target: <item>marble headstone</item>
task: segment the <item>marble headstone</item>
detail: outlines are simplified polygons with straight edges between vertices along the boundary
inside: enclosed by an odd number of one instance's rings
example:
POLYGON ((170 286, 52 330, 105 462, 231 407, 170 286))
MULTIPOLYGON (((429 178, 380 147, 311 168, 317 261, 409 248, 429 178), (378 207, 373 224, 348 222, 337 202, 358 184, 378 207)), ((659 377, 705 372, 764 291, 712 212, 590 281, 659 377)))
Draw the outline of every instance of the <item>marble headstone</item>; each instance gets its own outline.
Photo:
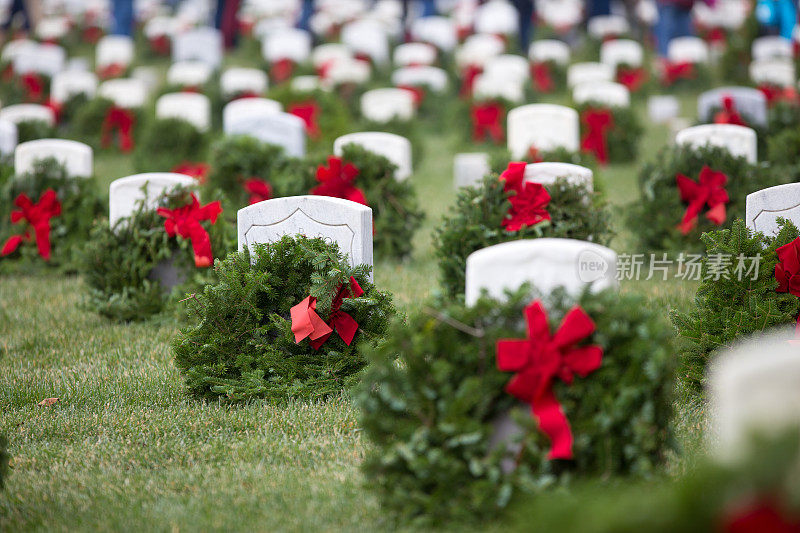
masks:
POLYGON ((85 94, 89 99, 93 98, 97 90, 98 82, 97 78, 95 74, 87 71, 80 71, 68 70, 59 73, 54 76, 51 81, 51 98, 54 102, 63 103, 73 96, 80 94, 85 94))
POLYGON ((573 109, 568 107, 550 104, 529 104, 511 109, 507 117, 508 139, 508 148, 515 159, 523 158, 532 146, 541 151, 549 151, 560 147, 572 152, 577 152, 579 148, 579 120, 578 113, 573 109))
POLYGON ((225 133, 231 135, 247 135, 257 138, 263 142, 277 145, 283 147, 287 155, 294 157, 304 157, 306 148, 305 122, 297 116, 279 111, 278 113, 265 113, 243 117, 227 122, 225 133))
POLYGON ((792 221, 796 226, 800 226, 800 183, 791 183, 772 187, 749 194, 746 199, 746 223, 749 228, 763 233, 768 236, 776 234, 779 229, 777 218, 784 218, 792 221))
POLYGON ((757 136, 755 131, 746 127, 728 124, 707 124, 683 129, 676 135, 675 142, 679 145, 685 145, 697 148, 708 145, 721 147, 726 149, 733 155, 739 157, 745 157, 749 163, 757 163, 757 136))
POLYGON ((530 182, 539 183, 545 186, 551 185, 560 179, 563 179, 570 184, 586 186, 588 191, 593 191, 593 170, 579 165, 557 162, 540 162, 526 165, 523 182, 530 182))
POLYGON ((395 88, 383 88, 381 89, 374 89, 366 92, 361 96, 360 105, 362 115, 368 120, 379 123, 386 123, 393 120, 407 121, 414 117, 415 107, 413 94, 406 90, 395 88))
POLYGON ((455 187, 457 188, 475 185, 490 172, 490 165, 488 153, 460 153, 455 155, 454 160, 454 179, 455 187))
POLYGON ((358 132, 341 136, 334 141, 334 154, 338 156, 342 155, 344 147, 350 144, 356 144, 369 151, 385 157, 397 166, 394 178, 400 181, 407 179, 412 173, 412 148, 409 140, 399 135, 385 132, 358 132))
POLYGON ((182 174, 161 172, 137 174, 115 180, 110 184, 109 193, 109 226, 114 227, 119 220, 130 216, 134 213, 137 203, 144 199, 146 206, 154 208, 159 197, 164 193, 178 186, 191 187, 198 183, 194 178, 182 174), (146 184, 146 196, 143 188, 146 184))
POLYGON ((35 162, 47 158, 54 158, 65 167, 67 174, 72 177, 89 177, 93 175, 93 152, 91 147, 81 142, 61 139, 39 139, 18 144, 14 152, 14 165, 15 173, 19 175, 32 170, 35 162))
POLYGON ((173 37, 172 44, 172 56, 173 62, 188 61, 199 61, 208 64, 213 70, 219 68, 222 62, 223 54, 223 44, 222 35, 219 30, 208 27, 201 27, 177 34, 173 37))
POLYGON ((156 117, 164 119, 167 118, 175 118, 183 120, 191 124, 202 132, 208 131, 210 127, 210 120, 211 106, 209 98, 203 94, 179 92, 166 94, 158 98, 156 102, 156 117))
POLYGON ((5 120, 17 124, 27 121, 41 121, 45 122, 51 126, 55 125, 55 116, 53 110, 49 107, 37 104, 15 104, 0 109, 0 120, 5 120))
POLYGON ((6 120, 0 118, 0 155, 4 156, 13 154, 18 142, 18 137, 17 126, 12 121, 6 120))
POLYGON ((738 111, 747 119, 758 125, 766 125, 768 119, 766 98, 762 92, 757 89, 746 87, 721 87, 702 93, 698 98, 698 115, 701 121, 709 121, 713 120, 711 113, 713 109, 722 109, 722 100, 726 97, 732 98, 738 111))

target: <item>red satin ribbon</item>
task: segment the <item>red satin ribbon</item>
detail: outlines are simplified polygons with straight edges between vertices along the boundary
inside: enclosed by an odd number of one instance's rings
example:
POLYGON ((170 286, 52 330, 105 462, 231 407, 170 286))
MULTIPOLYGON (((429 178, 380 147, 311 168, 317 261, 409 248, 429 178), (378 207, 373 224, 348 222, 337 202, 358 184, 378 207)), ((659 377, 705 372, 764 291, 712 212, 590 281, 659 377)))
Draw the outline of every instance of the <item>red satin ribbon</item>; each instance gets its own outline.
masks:
POLYGON ((595 324, 585 311, 576 306, 568 312, 557 332, 551 337, 547 314, 539 300, 527 306, 524 311, 528 327, 527 339, 506 339, 497 342, 497 364, 501 371, 516 372, 505 388, 506 392, 528 403, 540 428, 551 441, 551 448, 547 459, 573 459, 573 437, 569 423, 552 389, 554 380, 558 378, 570 386, 575 374, 584 377, 601 367, 603 352, 601 347, 594 345, 578 347, 578 343, 590 337, 595 330, 595 324))
POLYGON ((736 509, 723 518, 723 523, 720 529, 723 533, 800 533, 800 517, 796 516, 792 517, 786 516, 772 498, 760 498, 744 508, 736 509))
POLYGON ((310 296, 291 308, 290 312, 292 320, 291 330, 295 335, 295 342, 299 344, 306 337, 310 338, 312 348, 317 351, 330 337, 335 330, 348 347, 352 342, 358 329, 358 324, 352 316, 340 309, 345 298, 356 298, 361 296, 365 293, 354 277, 350 277, 348 285, 342 285, 333 299, 330 316, 327 322, 323 321, 316 312, 316 299, 310 296))
POLYGON ((500 179, 504 181, 504 190, 508 192, 512 191, 516 193, 508 197, 511 206, 507 215, 502 222, 502 226, 509 232, 515 232, 527 227, 533 226, 546 220, 551 220, 551 217, 546 209, 551 198, 547 190, 540 183, 524 182, 524 176, 527 163, 523 162, 510 162, 505 171, 500 175, 500 179))
POLYGON ((209 233, 201 226, 201 221, 208 220, 213 226, 222 210, 220 202, 216 201, 201 207, 196 196, 193 192, 191 196, 192 200, 190 204, 176 209, 158 208, 157 213, 166 219, 164 223, 165 230, 170 237, 178 235, 185 239, 190 239, 193 246, 195 266, 200 267, 210 267, 213 263, 213 257, 209 233))
POLYGON ((546 62, 536 62, 531 65, 531 76, 536 90, 543 93, 551 93, 555 88, 555 83, 552 74, 550 64, 546 62))
POLYGON ((316 305, 317 299, 309 295, 302 301, 290 309, 290 314, 292 322, 291 329, 295 336, 295 341, 297 345, 304 339, 308 337, 313 342, 323 336, 332 333, 332 328, 326 324, 316 312, 316 305))
POLYGON ((643 68, 639 68, 617 67, 616 78, 618 82, 628 88, 630 92, 635 92, 640 89, 647 79, 647 71, 643 68))
POLYGON ((252 178, 244 181, 244 188, 250 195, 248 201, 249 205, 271 199, 273 191, 269 183, 258 178, 252 178))
POLYGON ((726 33, 722 28, 718 27, 714 27, 707 32, 705 37, 707 42, 713 45, 717 45, 721 46, 726 44, 726 33))
MULTIPOLYGON (((790 243, 780 247, 776 251, 779 261, 775 267, 775 277, 780 286, 775 291, 782 293, 788 293, 800 298, 800 237, 790 243)), ((798 339, 800 339, 800 314, 797 319, 796 334, 798 339)))
POLYGON ((504 114, 504 110, 503 106, 495 102, 480 104, 473 104, 471 111, 471 115, 473 126, 473 138, 474 142, 481 142, 489 137, 496 143, 502 142, 504 137, 504 133, 501 122, 504 114))
POLYGON ((398 85, 398 88, 411 92, 414 100, 415 107, 419 107, 424 100, 425 96, 425 92, 424 88, 415 86, 407 85, 398 85))
POLYGON ((761 84, 758 88, 765 96, 768 106, 771 107, 780 102, 798 103, 798 95, 796 90, 792 87, 787 87, 785 88, 769 84, 761 84))
POLYGON ((14 235, 7 240, 0 252, 0 256, 6 256, 14 252, 22 243, 31 239, 30 228, 34 230, 39 255, 47 262, 50 258, 51 249, 50 236, 50 219, 61 214, 61 205, 54 190, 48 188, 40 197, 39 201, 35 203, 24 193, 20 194, 14 201, 14 205, 20 209, 11 211, 11 223, 16 224, 25 221, 30 227, 21 235, 14 235))
POLYGON ((607 135, 608 131, 614 127, 613 115, 609 109, 590 109, 584 111, 581 116, 581 120, 586 127, 586 131, 582 140, 581 149, 585 152, 593 153, 599 162, 603 165, 608 164, 608 148, 607 135))
POLYGON ((41 76, 35 73, 26 73, 21 76, 21 82, 26 94, 25 98, 27 102, 36 103, 40 102, 43 98, 44 94, 44 82, 41 76))
POLYGON ((289 105, 288 112, 302 119, 305 124, 307 134, 313 139, 318 139, 321 135, 321 131, 318 124, 318 117, 320 113, 319 105, 314 100, 305 101, 289 105))
POLYGON ((477 76, 482 73, 482 67, 477 65, 469 65, 462 71, 462 83, 459 94, 462 98, 471 97, 474 82, 477 76))
POLYGON ((731 124, 743 126, 748 126, 739 112, 733 98, 729 96, 723 96, 722 101, 723 109, 716 113, 713 121, 718 124, 731 124))
POLYGON ((357 167, 350 163, 343 164, 343 159, 331 155, 328 159, 328 168, 320 165, 317 170, 317 180, 321 183, 310 191, 313 195, 317 195, 341 198, 359 203, 364 205, 368 205, 366 198, 363 192, 352 184, 359 173, 357 167))
POLYGON ((196 179, 201 184, 205 184, 210 170, 210 165, 206 163, 195 163, 186 161, 172 168, 172 172, 190 176, 196 179))
POLYGON ((287 58, 283 58, 273 63, 270 70, 270 79, 277 83, 281 83, 289 79, 292 75, 294 67, 294 64, 292 60, 287 58))
POLYGON ((677 185, 679 189, 681 200, 689 204, 682 220, 678 227, 682 234, 686 235, 696 226, 698 217, 703 208, 707 205, 709 209, 705 216, 708 220, 717 225, 721 225, 726 219, 726 205, 729 201, 729 196, 724 187, 727 183, 727 177, 724 173, 712 170, 709 166, 704 166, 697 182, 682 174, 676 176, 677 185))
POLYGON ((132 134, 132 130, 136 120, 135 114, 130 110, 112 105, 107 112, 101 127, 101 145, 104 149, 110 147, 112 143, 112 136, 115 129, 119 132, 119 146, 122 151, 127 153, 134 149, 134 144, 132 134))
POLYGON ((166 34, 153 37, 148 40, 151 51, 156 55, 165 56, 169 55, 170 51, 170 41, 166 34))
POLYGON ((98 70, 97 74, 99 78, 105 80, 113 78, 118 78, 124 75, 125 71, 127 70, 127 66, 119 63, 112 63, 103 67, 98 70))
POLYGON ((693 79, 695 76, 695 68, 693 63, 689 62, 672 63, 668 62, 664 64, 663 79, 663 83, 668 86, 670 86, 680 79, 693 79))

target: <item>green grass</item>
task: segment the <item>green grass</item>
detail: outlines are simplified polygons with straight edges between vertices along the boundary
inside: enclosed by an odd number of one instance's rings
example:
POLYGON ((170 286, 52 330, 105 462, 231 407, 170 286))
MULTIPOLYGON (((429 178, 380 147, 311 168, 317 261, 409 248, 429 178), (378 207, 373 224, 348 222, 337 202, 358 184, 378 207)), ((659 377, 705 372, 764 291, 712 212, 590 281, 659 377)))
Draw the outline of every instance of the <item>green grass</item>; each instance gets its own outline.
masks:
MULTIPOLYGON (((0 432, 8 435, 13 461, 7 488, 0 496, 0 530, 235 530, 292 531, 371 530, 390 528, 367 481, 358 470, 367 445, 358 428, 358 414, 346 395, 316 403, 290 402, 279 406, 257 403, 234 407, 203 403, 187 398, 169 352, 169 343, 178 326, 169 319, 133 325, 115 325, 81 308, 82 280, 51 275, 0 278, 0 432), (47 397, 60 397, 60 402, 49 409, 36 404, 47 397)), ((403 263, 379 261, 376 266, 377 286, 393 291, 401 310, 417 304, 437 288, 438 273, 432 251, 431 233, 455 195, 452 184, 452 158, 458 144, 456 131, 426 134, 426 154, 413 179, 428 220, 415 240, 415 254, 403 263)), ((616 250, 631 252, 631 234, 621 223, 625 206, 637 199, 636 174, 639 163, 601 168, 598 175, 615 210, 616 250)), ((666 312, 670 306, 685 306, 696 287, 690 283, 645 281, 625 284, 622 290, 648 293, 652 305, 666 312)), ((676 424, 681 441, 690 452, 701 447, 702 404, 688 392, 678 394, 676 424)), ((104 191, 112 180, 134 172, 130 158, 104 152, 97 155, 95 167, 104 191)), ((652 157, 668 140, 665 128, 649 127, 642 143, 642 161, 652 157)), ((668 467, 673 472, 686 466, 677 456, 668 467)), ((690 113, 691 100, 685 99, 685 112, 690 113)))

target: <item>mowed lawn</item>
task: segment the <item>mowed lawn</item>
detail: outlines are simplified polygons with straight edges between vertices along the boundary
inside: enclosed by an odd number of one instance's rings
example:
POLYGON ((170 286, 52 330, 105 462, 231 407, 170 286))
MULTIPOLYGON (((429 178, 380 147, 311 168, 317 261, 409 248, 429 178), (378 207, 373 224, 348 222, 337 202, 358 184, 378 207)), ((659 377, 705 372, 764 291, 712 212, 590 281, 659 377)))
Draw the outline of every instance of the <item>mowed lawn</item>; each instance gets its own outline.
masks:
MULTIPOLYGON (((187 398, 168 346, 179 324, 168 318, 141 324, 116 325, 82 308, 83 289, 80 277, 47 276, 0 278, 0 431, 9 437, 13 468, 5 491, 0 494, 0 530, 243 530, 278 531, 380 530, 392 527, 359 468, 368 443, 359 431, 358 414, 347 395, 313 403, 292 401, 277 406, 259 402, 232 407, 187 398), (61 401, 49 408, 36 405, 43 399, 57 396, 61 401)), ((452 159, 458 144, 455 131, 426 134, 425 157, 412 179, 428 218, 415 241, 415 254, 403 263, 377 261, 375 280, 380 287, 393 291, 401 310, 410 308, 437 290, 437 272, 431 240, 433 230, 455 196, 452 184, 452 159)), ((637 199, 636 175, 639 164, 602 168, 597 174, 615 211, 616 241, 611 245, 620 252, 646 252, 632 249, 631 233, 620 225, 625 205, 637 199)), ((651 296, 650 305, 667 313, 670 306, 683 306, 691 299, 695 286, 687 282, 627 282, 622 290, 643 292, 651 296)), ((678 394, 676 424, 680 438, 690 448, 697 447, 703 412, 696 397, 678 394)), ((97 155, 96 170, 104 185, 133 171, 130 162, 111 152, 97 155)), ((665 127, 649 127, 642 143, 642 161, 651 158, 669 139, 665 127)), ((453 524, 453 529, 502 528, 501 523, 485 525, 453 524)), ((686 116, 693 116, 691 97, 684 100, 686 116)), ((682 467, 678 458, 668 468, 682 467)), ((643 102, 636 106, 645 116, 643 102)))

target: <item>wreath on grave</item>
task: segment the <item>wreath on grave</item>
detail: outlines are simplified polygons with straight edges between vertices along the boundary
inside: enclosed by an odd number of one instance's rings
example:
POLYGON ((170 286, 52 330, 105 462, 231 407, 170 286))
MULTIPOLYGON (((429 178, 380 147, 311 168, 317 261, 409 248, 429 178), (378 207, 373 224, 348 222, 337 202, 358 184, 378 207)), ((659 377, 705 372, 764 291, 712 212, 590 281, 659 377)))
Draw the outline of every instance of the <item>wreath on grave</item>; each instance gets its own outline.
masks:
POLYGON ((521 288, 502 303, 484 297, 469 309, 461 303, 436 302, 415 310, 406 321, 394 320, 384 343, 366 350, 369 366, 357 399, 362 412, 362 428, 374 445, 369 447, 363 468, 371 486, 378 486, 382 504, 405 520, 427 523, 486 517, 505 506, 515 491, 537 491, 585 477, 620 475, 648 476, 657 471, 671 445, 670 423, 674 354, 670 329, 642 296, 609 290, 572 299, 560 288, 546 298, 532 297, 528 287, 521 288), (539 397, 530 398, 532 370, 520 368, 517 351, 533 338, 560 346, 554 350, 587 364, 544 378, 551 387, 539 397), (561 416, 551 417, 541 411, 544 397, 558 405, 561 416), (511 419, 519 429, 517 438, 507 438, 498 432, 511 419), (545 418, 544 431, 532 415, 531 408, 545 418), (560 345, 552 336, 575 339, 560 345))
POLYGON ((632 98, 642 97, 648 93, 652 85, 651 74, 648 68, 642 64, 638 66, 622 62, 616 65, 615 76, 615 80, 626 87, 630 92, 632 98))
POLYGON ((0 85, 0 97, 4 105, 8 105, 20 103, 25 103, 46 104, 48 93, 49 95, 50 77, 39 73, 31 72, 21 75, 13 73, 13 65, 9 64, 6 68, 7 69, 3 75, 3 81, 0 85))
POLYGON ((464 293, 466 260, 469 254, 485 247, 514 240, 546 237, 588 240, 606 245, 613 235, 610 229, 610 214, 599 193, 589 191, 585 185, 576 185, 561 179, 546 187, 536 184, 521 184, 525 163, 511 163, 506 171, 498 177, 496 173, 490 174, 475 186, 463 188, 459 191, 455 206, 451 208, 436 231, 434 244, 439 266, 441 282, 445 293, 452 298, 464 293))
POLYGON ((506 146, 506 121, 508 110, 512 109, 517 105, 502 98, 471 98, 467 100, 458 100, 463 103, 457 111, 459 117, 455 126, 457 130, 462 132, 464 142, 472 144, 506 146))
POLYGON ((197 317, 198 323, 182 330, 172 343, 176 366, 180 369, 190 393, 197 398, 237 402, 260 398, 278 402, 291 397, 310 399, 324 398, 350 387, 359 380, 366 362, 362 350, 382 341, 394 310, 390 294, 378 290, 368 279, 370 267, 366 265, 350 267, 336 244, 319 239, 285 236, 280 241, 256 246, 252 255, 249 250, 230 254, 216 266, 217 281, 186 301, 197 317))
POLYGON ((739 29, 728 33, 725 47, 719 62, 719 70, 723 80, 741 84, 750 84, 749 68, 751 57, 752 42, 759 36, 760 26, 753 10, 739 29))
POLYGON ((35 120, 23 120, 16 123, 17 128, 18 144, 29 141, 40 139, 55 137, 55 128, 47 122, 43 120, 33 119, 35 120))
POLYGON ((629 107, 610 107, 603 105, 588 103, 580 105, 577 109, 580 117, 581 133, 581 148, 583 152, 590 154, 601 164, 630 162, 637 159, 640 141, 643 135, 643 127, 633 108, 629 107))
POLYGON ((138 172, 155 171, 163 171, 174 167, 182 162, 204 160, 206 156, 209 135, 187 121, 179 118, 155 118, 148 121, 142 130, 133 158, 134 166, 138 172))
POLYGON ((270 91, 270 97, 278 101, 282 104, 285 111, 299 117, 305 122, 307 137, 310 142, 310 148, 331 146, 336 138, 353 131, 353 120, 348 110, 334 93, 319 89, 312 91, 298 91, 291 88, 290 84, 286 84, 277 87, 270 91))
POLYGON ((96 220, 81 257, 81 269, 88 292, 83 306, 115 321, 133 321, 144 320, 162 311, 186 293, 199 290, 214 278, 210 267, 214 259, 224 257, 233 238, 225 234, 226 224, 216 222, 221 210, 219 201, 202 206, 194 194, 181 186, 159 196, 157 209, 145 207, 144 202, 139 202, 133 214, 119 221, 111 228, 107 219, 96 220), (173 287, 165 286, 160 279, 171 277, 178 283, 173 287))
POLYGON ((699 387, 713 352, 732 343, 737 339, 781 325, 794 324, 800 313, 800 232, 790 221, 784 221, 778 234, 774 238, 748 229, 742 219, 735 219, 730 229, 708 232, 701 237, 707 251, 698 265, 703 280, 694 299, 691 309, 687 312, 671 311, 671 317, 680 337, 685 341, 681 347, 685 377, 699 387))
POLYGON ((70 177, 63 166, 53 158, 47 158, 36 162, 30 172, 10 178, 0 192, 0 267, 5 270, 30 271, 33 265, 50 264, 70 273, 76 269, 79 251, 86 243, 93 219, 104 211, 95 177, 70 177))
POLYGON ((684 146, 673 146, 662 149, 655 161, 645 165, 638 177, 641 198, 627 212, 628 225, 636 231, 640 250, 651 252, 661 251, 692 252, 701 250, 700 233, 719 228, 729 217, 744 216, 746 194, 783 183, 787 177, 749 163, 744 157, 735 157, 723 148, 709 146, 697 149, 684 146))
POLYGON ((58 122, 65 127, 65 129, 69 130, 76 115, 80 109, 87 105, 90 101, 89 97, 84 93, 78 93, 69 97, 63 103, 57 104, 51 102, 50 105, 54 110, 58 118, 58 122))
POLYGON ((667 89, 673 92, 699 92, 708 87, 712 79, 711 69, 708 65, 700 63, 682 62, 672 62, 666 61, 660 64, 659 71, 659 82, 662 88, 667 89))
POLYGON ((111 100, 101 97, 97 97, 90 100, 76 111, 71 126, 71 131, 80 141, 90 145, 94 148, 117 148, 124 152, 129 152, 134 149, 139 138, 142 122, 145 115, 142 109, 129 109, 117 107, 111 100))
POLYGON ((276 179, 279 188, 288 192, 287 196, 310 194, 336 197, 358 202, 370 207, 373 212, 373 227, 375 255, 379 258, 405 258, 412 252, 413 238, 425 215, 420 209, 416 193, 409 179, 398 181, 394 176, 397 167, 386 158, 356 145, 344 145, 341 158, 330 156, 327 162, 316 166, 306 165, 302 170, 305 174, 301 176, 295 172, 288 173, 284 171, 276 179), (310 183, 306 188, 299 188, 310 183))
POLYGON ((566 87, 567 73, 567 66, 552 60, 547 61, 532 61, 530 69, 532 84, 536 92, 541 94, 558 92, 562 91, 566 87))

